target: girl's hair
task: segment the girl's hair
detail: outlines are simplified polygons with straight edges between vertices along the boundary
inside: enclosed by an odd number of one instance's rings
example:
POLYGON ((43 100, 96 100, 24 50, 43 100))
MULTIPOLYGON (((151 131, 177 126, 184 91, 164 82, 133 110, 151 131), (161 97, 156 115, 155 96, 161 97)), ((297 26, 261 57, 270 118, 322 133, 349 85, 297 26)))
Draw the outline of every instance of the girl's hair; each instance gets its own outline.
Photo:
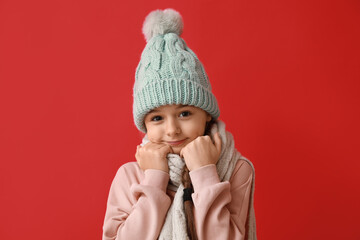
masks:
POLYGON ((212 117, 210 121, 206 123, 205 131, 204 135, 210 135, 212 126, 218 121, 213 118, 212 117))
MULTIPOLYGON (((197 240, 196 230, 194 221, 193 208, 193 203, 191 199, 191 201, 187 200, 188 201, 184 201, 184 206, 187 228, 188 235, 190 240, 197 240)), ((185 189, 192 189, 192 185, 191 180, 188 169, 185 164, 185 166, 183 171, 182 180, 185 189)), ((211 121, 207 122, 204 135, 210 135, 210 131, 213 125, 216 121, 212 117, 211 121)))

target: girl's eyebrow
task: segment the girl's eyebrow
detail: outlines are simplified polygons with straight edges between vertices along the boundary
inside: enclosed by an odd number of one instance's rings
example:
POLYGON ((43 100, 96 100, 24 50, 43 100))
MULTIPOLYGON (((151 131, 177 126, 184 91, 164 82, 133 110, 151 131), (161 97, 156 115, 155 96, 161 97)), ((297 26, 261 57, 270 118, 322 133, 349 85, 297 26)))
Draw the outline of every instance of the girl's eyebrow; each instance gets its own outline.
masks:
POLYGON ((156 110, 154 109, 150 111, 149 110, 148 114, 156 112, 159 112, 159 110, 156 110))
POLYGON ((188 107, 190 105, 180 105, 176 107, 176 109, 181 108, 188 107))

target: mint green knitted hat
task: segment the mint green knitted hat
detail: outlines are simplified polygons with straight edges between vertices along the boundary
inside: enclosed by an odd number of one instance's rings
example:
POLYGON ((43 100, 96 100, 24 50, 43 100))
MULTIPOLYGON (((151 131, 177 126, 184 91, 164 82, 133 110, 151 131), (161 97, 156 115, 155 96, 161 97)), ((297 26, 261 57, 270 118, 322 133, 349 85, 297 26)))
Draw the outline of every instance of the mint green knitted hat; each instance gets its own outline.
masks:
POLYGON ((145 132, 144 118, 148 112, 155 108, 165 105, 174 104, 192 105, 201 108, 210 114, 214 119, 218 118, 220 113, 216 99, 211 90, 211 86, 206 73, 201 63, 195 54, 186 44, 184 40, 180 37, 183 27, 183 23, 181 15, 173 9, 153 10, 146 18, 143 27, 143 31, 147 44, 141 55, 141 59, 137 67, 135 77, 135 82, 133 90, 133 114, 135 124, 140 131, 145 132))

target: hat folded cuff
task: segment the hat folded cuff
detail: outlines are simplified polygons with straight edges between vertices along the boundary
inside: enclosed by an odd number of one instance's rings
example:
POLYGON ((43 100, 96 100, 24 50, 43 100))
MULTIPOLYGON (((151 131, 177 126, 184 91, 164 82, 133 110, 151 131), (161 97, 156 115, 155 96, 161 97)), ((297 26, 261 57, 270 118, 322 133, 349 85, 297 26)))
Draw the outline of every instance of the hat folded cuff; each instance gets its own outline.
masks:
POLYGON ((215 96, 212 94, 211 90, 205 88, 197 82, 185 79, 178 79, 173 78, 157 81, 148 84, 137 93, 134 97, 134 121, 139 130, 146 132, 143 120, 146 114, 153 109, 165 105, 175 104, 190 105, 198 107, 209 113, 214 119, 218 118, 220 113, 215 96))

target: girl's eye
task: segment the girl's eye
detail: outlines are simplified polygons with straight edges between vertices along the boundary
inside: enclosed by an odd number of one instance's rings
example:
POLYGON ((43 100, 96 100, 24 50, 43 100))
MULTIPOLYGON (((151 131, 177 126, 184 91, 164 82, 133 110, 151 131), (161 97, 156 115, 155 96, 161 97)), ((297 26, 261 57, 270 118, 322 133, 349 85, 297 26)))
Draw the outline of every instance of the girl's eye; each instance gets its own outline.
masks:
POLYGON ((151 121, 158 121, 162 120, 162 117, 160 116, 156 116, 152 118, 151 117, 151 121))
POLYGON ((185 111, 181 113, 180 116, 181 117, 185 117, 190 116, 191 113, 189 111, 185 111))

